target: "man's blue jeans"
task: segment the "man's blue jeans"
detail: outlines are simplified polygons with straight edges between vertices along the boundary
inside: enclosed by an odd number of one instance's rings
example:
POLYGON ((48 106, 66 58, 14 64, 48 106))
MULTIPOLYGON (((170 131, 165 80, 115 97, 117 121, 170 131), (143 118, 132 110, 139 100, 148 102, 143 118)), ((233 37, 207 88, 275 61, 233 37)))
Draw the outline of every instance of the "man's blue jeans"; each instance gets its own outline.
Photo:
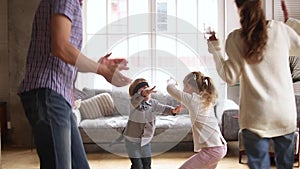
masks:
POLYGON ((27 92, 23 92, 20 96, 26 115, 31 125, 35 143, 40 161, 40 169, 89 169, 89 165, 86 156, 79 131, 72 113, 71 107, 63 97, 57 93, 49 89, 37 89, 27 92))
POLYGON ((268 169, 270 168, 269 145, 271 139, 272 139, 274 147, 275 155, 275 161, 277 169, 291 169, 293 168, 294 158, 294 132, 289 134, 277 137, 269 138, 262 138, 260 137, 256 134, 246 129, 243 129, 242 132, 245 150, 248 158, 248 164, 251 169, 268 169))

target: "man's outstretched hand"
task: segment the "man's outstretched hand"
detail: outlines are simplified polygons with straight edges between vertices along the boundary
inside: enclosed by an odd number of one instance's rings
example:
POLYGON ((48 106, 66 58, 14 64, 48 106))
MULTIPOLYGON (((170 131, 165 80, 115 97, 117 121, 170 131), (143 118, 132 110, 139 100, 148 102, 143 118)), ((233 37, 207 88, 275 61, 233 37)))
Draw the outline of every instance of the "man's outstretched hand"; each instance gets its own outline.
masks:
POLYGON ((113 59, 109 59, 109 56, 112 54, 110 53, 106 55, 99 59, 98 63, 100 63, 98 67, 97 73, 101 75, 110 83, 115 86, 120 87, 127 85, 132 81, 131 79, 123 75, 120 71, 124 70, 128 70, 130 68, 127 66, 127 62, 128 63, 126 59, 119 58, 113 59))

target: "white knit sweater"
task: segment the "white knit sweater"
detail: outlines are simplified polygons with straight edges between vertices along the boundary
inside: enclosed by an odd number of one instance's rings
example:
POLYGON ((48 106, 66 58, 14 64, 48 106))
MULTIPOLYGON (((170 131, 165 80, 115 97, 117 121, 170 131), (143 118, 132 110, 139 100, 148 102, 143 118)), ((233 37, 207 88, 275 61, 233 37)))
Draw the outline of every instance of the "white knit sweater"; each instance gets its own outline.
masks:
POLYGON ((291 27, 300 31, 300 21, 291 18, 287 23, 290 27, 282 22, 271 20, 268 24, 268 40, 266 48, 263 54, 265 58, 258 64, 248 64, 242 56, 245 54, 245 45, 240 35, 241 29, 235 30, 228 35, 225 46, 226 51, 228 58, 224 59, 219 41, 208 42, 209 52, 213 54, 218 73, 222 79, 231 85, 240 82, 240 115, 239 122, 241 130, 246 128, 256 133, 262 137, 272 137, 279 136, 290 133, 296 130, 296 119, 297 115, 296 111, 294 91, 293 92, 292 80, 289 65, 289 56, 294 55, 300 56, 300 37, 291 27))
POLYGON ((190 94, 182 91, 176 88, 175 84, 168 83, 167 90, 170 95, 178 101, 182 103, 188 110, 192 126, 193 139, 194 147, 194 152, 199 152, 202 148, 207 147, 211 147, 222 146, 225 144, 227 144, 221 133, 218 123, 213 111, 213 105, 206 107, 202 103, 206 101, 202 99, 201 93, 200 95, 195 93, 190 94))

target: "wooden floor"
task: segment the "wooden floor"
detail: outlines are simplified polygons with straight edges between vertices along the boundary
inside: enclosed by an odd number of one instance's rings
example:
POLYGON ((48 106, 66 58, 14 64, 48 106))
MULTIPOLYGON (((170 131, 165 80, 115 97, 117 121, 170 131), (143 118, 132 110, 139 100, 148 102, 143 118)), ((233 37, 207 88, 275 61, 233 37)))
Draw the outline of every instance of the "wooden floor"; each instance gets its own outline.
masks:
MULTIPOLYGON (((39 169, 39 161, 35 150, 15 148, 9 147, 3 147, 2 150, 1 159, 2 169, 39 169)), ((87 155, 91 169, 130 169, 130 162, 128 158, 115 155, 110 153, 102 152, 98 152, 96 153, 88 153, 87 155)), ((179 167, 185 160, 193 154, 192 152, 188 151, 181 150, 179 151, 171 151, 152 157, 152 169, 175 169, 179 167)), ((228 152, 225 158, 220 161, 218 165, 217 169, 248 169, 247 164, 238 164, 238 155, 237 142, 228 142, 228 152)), ((272 169, 277 168, 274 166, 272 166, 272 169)), ((244 159, 245 162, 248 159, 244 159)))

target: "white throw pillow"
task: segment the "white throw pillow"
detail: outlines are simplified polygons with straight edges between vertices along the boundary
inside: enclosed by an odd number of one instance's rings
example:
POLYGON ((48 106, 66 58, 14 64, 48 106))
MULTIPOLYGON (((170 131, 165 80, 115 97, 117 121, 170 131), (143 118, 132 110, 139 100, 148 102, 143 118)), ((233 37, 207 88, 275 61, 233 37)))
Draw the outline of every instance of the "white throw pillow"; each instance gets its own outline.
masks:
POLYGON ((108 93, 103 93, 96 95, 88 99, 81 101, 80 110, 82 119, 94 119, 105 116, 111 116, 114 110, 114 103, 112 98, 110 94, 108 93))
POLYGON ((75 100, 74 103, 72 110, 75 120, 77 124, 78 127, 81 121, 81 116, 79 108, 80 108, 81 102, 83 100, 79 99, 77 100, 75 100))
POLYGON ((80 110, 78 109, 73 109, 73 111, 72 109, 73 113, 77 126, 79 126, 81 121, 81 117, 80 110))

